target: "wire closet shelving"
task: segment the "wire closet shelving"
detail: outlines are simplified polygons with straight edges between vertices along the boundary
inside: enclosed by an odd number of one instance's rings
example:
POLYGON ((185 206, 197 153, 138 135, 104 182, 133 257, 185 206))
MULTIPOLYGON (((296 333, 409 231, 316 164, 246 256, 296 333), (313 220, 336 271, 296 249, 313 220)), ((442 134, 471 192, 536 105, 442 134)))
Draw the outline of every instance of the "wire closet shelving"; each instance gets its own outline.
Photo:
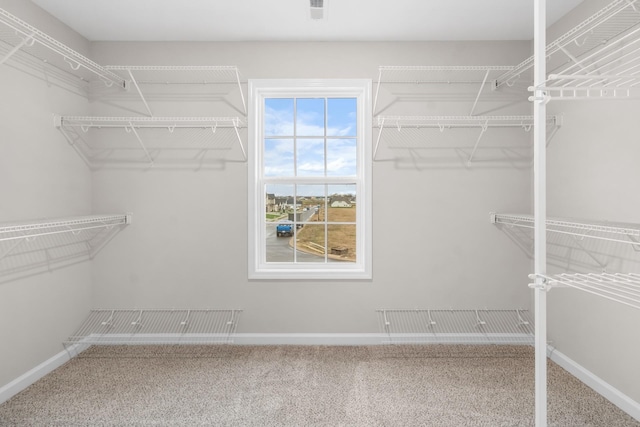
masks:
MULTIPOLYGON (((450 148, 458 151, 460 156, 467 157, 466 165, 470 167, 476 157, 481 140, 486 139, 486 133, 488 129, 520 128, 528 132, 533 126, 533 115, 495 115, 477 114, 476 111, 481 103, 486 106, 487 100, 496 103, 499 109, 514 101, 526 101, 526 87, 520 92, 495 91, 497 77, 513 70, 514 66, 463 65, 465 66, 380 66, 378 79, 374 100, 374 111, 376 112, 378 133, 374 148, 373 157, 376 161, 381 141, 385 140, 392 147, 415 149, 423 148, 440 149, 446 148, 449 144, 427 147, 417 141, 436 140, 437 136, 429 130, 435 129, 441 132, 452 129, 478 129, 479 134, 463 133, 451 141, 456 143, 450 148), (377 111, 381 86, 394 84, 434 86, 432 85, 445 85, 458 88, 452 94, 440 95, 425 92, 424 97, 443 96, 443 101, 454 101, 458 103, 469 100, 468 114, 458 115, 436 115, 432 116, 418 115, 385 115, 377 111), (404 136, 388 133, 394 130, 403 133, 404 128, 404 136), (463 87, 473 88, 474 93, 468 93, 463 87)), ((498 138, 503 141, 486 148, 491 152, 501 152, 505 161, 514 161, 514 155, 526 148, 506 142, 507 135, 498 138)), ((556 130, 561 126, 561 116, 548 117, 550 127, 556 130)), ((517 154, 516 159, 523 156, 517 154)))
POLYGON ((54 116, 54 124, 91 169, 103 166, 129 164, 151 166, 155 165, 183 163, 203 164, 207 162, 206 153, 218 150, 231 150, 234 145, 239 146, 243 161, 246 161, 246 151, 240 135, 240 128, 244 126, 239 117, 102 117, 54 116))
POLYGON ((477 66, 473 65, 469 66, 380 66, 374 99, 373 111, 376 112, 377 108, 381 84, 394 84, 398 83, 407 84, 451 84, 479 86, 477 94, 470 110, 469 115, 473 115, 479 100, 485 87, 491 84, 500 75, 513 69, 511 66, 477 66))
MULTIPOLYGON (((468 164, 471 164, 482 139, 486 131, 490 128, 519 128, 527 132, 531 130, 533 125, 533 116, 527 115, 499 116, 493 116, 378 116, 377 120, 378 134, 374 148, 374 152, 373 156, 375 160, 384 130, 395 130, 401 133, 403 129, 437 129, 441 132, 454 129, 467 129, 474 128, 479 130, 477 137, 469 155, 468 164)), ((561 126, 562 122, 561 116, 547 116, 548 126, 557 128, 561 126)))
POLYGON ((462 310, 394 309, 388 310, 382 309, 377 311, 380 328, 385 337, 382 344, 510 344, 529 345, 533 344, 533 331, 532 322, 527 310, 462 310))
POLYGON ((123 89, 127 88, 126 80, 55 39, 3 9, 0 8, 0 39, 5 48, 4 54, 0 59, 0 65, 6 62, 20 50, 38 59, 59 69, 64 69, 76 75, 78 79, 87 82, 96 78, 108 86, 116 86, 123 89))
POLYGON ((602 239, 628 243, 637 248, 636 226, 547 219, 546 204, 546 124, 544 120, 547 102, 555 99, 574 100, 635 97, 640 75, 640 50, 638 44, 640 32, 640 2, 636 0, 615 0, 550 44, 546 45, 546 0, 535 0, 534 5, 534 55, 498 79, 496 86, 510 82, 532 67, 534 72, 533 85, 528 88, 533 93, 529 100, 533 101, 534 119, 534 219, 523 216, 492 216, 492 222, 524 227, 533 227, 534 241, 534 273, 529 276, 533 282, 529 285, 534 291, 535 339, 535 426, 545 427, 547 423, 547 292, 555 286, 567 286, 636 308, 640 308, 640 282, 636 274, 589 274, 569 273, 553 275, 547 273, 547 231, 568 234, 583 238, 597 236, 602 239))
POLYGON ((155 345, 179 344, 184 345, 207 344, 232 344, 242 310, 234 309, 100 309, 91 311, 87 318, 74 334, 69 337, 64 343, 66 348, 81 351, 92 345, 140 345, 144 344, 155 345))
MULTIPOLYGON (((636 308, 640 308, 640 275, 631 273, 565 273, 553 275, 542 274, 529 276, 533 279, 540 278, 543 284, 550 289, 557 287, 569 287, 589 293, 626 305, 636 308)), ((592 239, 631 245, 636 251, 640 251, 640 224, 616 223, 601 221, 594 221, 547 218, 545 226, 547 233, 557 233, 571 236, 581 239, 592 239)), ((508 227, 518 227, 534 229, 534 217, 530 215, 522 215, 490 213, 490 221, 495 224, 508 227)))
MULTIPOLYGON (((544 92, 544 99, 579 100, 599 98, 624 98, 640 96, 640 0, 615 0, 578 25, 546 46, 547 66, 549 73, 545 81, 538 84, 537 89, 544 92)), ((497 79, 496 86, 509 83, 533 67, 534 59, 530 57, 514 68, 497 79)), ((534 90, 533 86, 528 89, 534 90)))
MULTIPOLYGON (((108 65, 104 69, 119 75, 129 83, 129 87, 134 88, 144 105, 148 116, 154 116, 146 95, 144 88, 175 86, 194 86, 200 93, 202 86, 224 87, 229 86, 235 87, 238 91, 241 103, 240 113, 246 116, 247 109, 238 67, 234 66, 205 65, 108 65)), ((225 89, 220 93, 226 93, 225 89)))
POLYGON ((4 276, 19 273, 41 269, 47 270, 66 263, 94 257, 117 233, 132 222, 132 214, 117 214, 113 215, 97 215, 72 217, 49 220, 15 223, 0 225, 0 275, 4 276))

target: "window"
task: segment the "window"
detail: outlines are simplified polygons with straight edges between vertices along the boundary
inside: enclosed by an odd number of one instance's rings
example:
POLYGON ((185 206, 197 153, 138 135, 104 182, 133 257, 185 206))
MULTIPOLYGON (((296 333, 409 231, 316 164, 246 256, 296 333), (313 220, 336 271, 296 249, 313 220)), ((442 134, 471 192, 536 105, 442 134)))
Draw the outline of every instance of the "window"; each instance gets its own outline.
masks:
POLYGON ((371 276, 371 82, 367 80, 249 80, 249 87, 249 259, 249 279, 365 279, 371 276))

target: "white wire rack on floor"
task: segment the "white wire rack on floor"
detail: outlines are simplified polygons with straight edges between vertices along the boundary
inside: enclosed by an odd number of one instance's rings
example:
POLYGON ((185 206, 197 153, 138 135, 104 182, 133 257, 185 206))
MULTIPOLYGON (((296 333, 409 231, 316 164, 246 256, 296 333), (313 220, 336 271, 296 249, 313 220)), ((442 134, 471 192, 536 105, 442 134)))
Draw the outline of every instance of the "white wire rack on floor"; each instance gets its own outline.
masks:
POLYGON ((527 310, 439 310, 417 309, 395 309, 387 310, 377 310, 381 330, 385 337, 383 344, 413 344, 446 343, 472 344, 476 343, 491 344, 533 344, 533 326, 527 310))
POLYGON ((64 342, 65 346, 69 349, 93 345, 123 345, 146 344, 157 345, 180 344, 228 344, 232 343, 242 310, 232 309, 100 309, 91 311, 89 315, 77 331, 64 342))
POLYGON ((9 47, 0 59, 0 64, 4 63, 19 51, 23 51, 39 59, 44 63, 52 65, 60 69, 66 69, 76 74, 78 78, 88 82, 93 78, 97 78, 109 86, 115 85, 126 89, 126 80, 55 39, 8 12, 0 7, 0 41, 9 47))
POLYGON ((115 215, 98 215, 75 217, 0 225, 0 276, 6 277, 10 275, 41 270, 45 271, 80 260, 94 257, 121 229, 132 222, 132 214, 117 214, 115 215))

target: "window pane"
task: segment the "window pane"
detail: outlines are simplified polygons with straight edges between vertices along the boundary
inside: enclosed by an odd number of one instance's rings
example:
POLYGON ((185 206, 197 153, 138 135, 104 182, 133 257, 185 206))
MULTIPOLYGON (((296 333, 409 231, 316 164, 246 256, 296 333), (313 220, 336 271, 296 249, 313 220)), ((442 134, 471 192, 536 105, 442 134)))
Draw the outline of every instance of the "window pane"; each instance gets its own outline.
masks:
POLYGON ((356 225, 328 225, 328 248, 331 259, 339 260, 343 261, 356 262, 356 225))
POLYGON ((357 170, 357 162, 356 139, 329 139, 327 142, 327 176, 356 176, 357 170))
POLYGON ((328 101, 328 119, 327 136, 357 136, 357 98, 330 98, 328 101))
POLYGON ((295 236, 295 226, 289 219, 289 214, 293 212, 294 202, 294 185, 267 185, 265 193, 266 201, 265 235, 266 259, 267 262, 293 262, 294 256, 291 239, 295 236))
POLYGON ((294 129, 293 125, 294 121, 294 116, 293 99, 279 98, 265 98, 264 127, 265 136, 294 136, 294 129))
POLYGON ((325 154, 324 143, 324 139, 312 139, 297 139, 297 176, 325 176, 325 164, 324 160, 325 154))
POLYGON ((332 185, 329 189, 331 194, 328 199, 327 216, 327 222, 356 222, 356 185, 344 185, 338 186, 332 185), (338 189, 342 191, 335 191, 338 189))
POLYGON ((296 136, 325 136, 325 100, 322 98, 313 99, 304 98, 296 100, 296 136))
POLYGON ((264 176, 270 177, 275 176, 294 176, 294 143, 293 139, 266 139, 264 143, 265 144, 264 155, 264 176))
POLYGON ((297 250, 307 255, 303 257, 299 255, 299 259, 305 262, 324 262, 326 249, 325 240, 325 228, 324 224, 317 225, 315 224, 306 224, 298 230, 297 239, 297 250))

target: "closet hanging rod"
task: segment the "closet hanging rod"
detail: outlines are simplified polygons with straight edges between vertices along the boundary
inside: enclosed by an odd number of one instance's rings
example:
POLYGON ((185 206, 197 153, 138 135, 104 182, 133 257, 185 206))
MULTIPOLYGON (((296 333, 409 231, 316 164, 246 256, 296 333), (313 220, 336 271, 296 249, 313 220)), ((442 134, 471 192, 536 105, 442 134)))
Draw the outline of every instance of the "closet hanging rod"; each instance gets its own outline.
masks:
POLYGON ((0 8, 0 21, 18 33, 22 34, 26 39, 30 39, 34 41, 58 55, 75 70, 82 67, 94 74, 104 81, 126 89, 126 80, 74 50, 15 16, 5 10, 0 8))

